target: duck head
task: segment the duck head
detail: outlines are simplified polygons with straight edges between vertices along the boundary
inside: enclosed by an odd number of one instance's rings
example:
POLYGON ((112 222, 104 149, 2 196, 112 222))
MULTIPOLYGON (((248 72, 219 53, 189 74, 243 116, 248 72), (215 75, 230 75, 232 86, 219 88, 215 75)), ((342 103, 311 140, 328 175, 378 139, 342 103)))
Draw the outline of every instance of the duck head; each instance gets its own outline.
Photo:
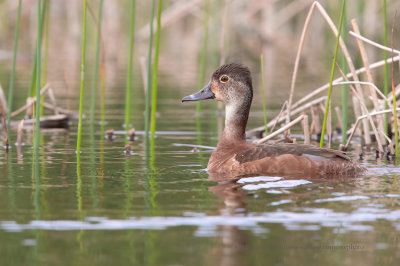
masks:
POLYGON ((235 63, 231 63, 222 66, 214 72, 209 83, 201 90, 194 94, 187 96, 182 99, 182 102, 189 101, 195 101, 209 99, 214 99, 222 102, 226 105, 225 126, 222 138, 222 144, 225 141, 240 141, 245 142, 245 130, 248 118, 253 95, 251 75, 248 68, 240 64, 235 63))
POLYGON ((214 72, 209 83, 201 90, 194 94, 187 96, 182 99, 182 102, 191 101, 196 101, 210 99, 221 101, 228 106, 232 105, 241 106, 245 105, 249 108, 252 100, 253 94, 251 75, 248 68, 240 64, 234 63, 223 65, 214 72))

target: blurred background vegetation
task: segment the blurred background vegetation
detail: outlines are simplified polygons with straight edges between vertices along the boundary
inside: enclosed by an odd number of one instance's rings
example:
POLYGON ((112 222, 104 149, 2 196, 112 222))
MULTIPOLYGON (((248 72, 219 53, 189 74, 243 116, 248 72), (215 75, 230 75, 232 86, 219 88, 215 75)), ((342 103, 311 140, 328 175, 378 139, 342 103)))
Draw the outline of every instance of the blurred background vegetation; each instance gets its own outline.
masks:
MULTIPOLYGON (((260 53, 264 54, 265 73, 267 93, 268 104, 281 104, 288 96, 293 66, 302 28, 312 0, 168 0, 164 0, 163 6, 159 69, 159 84, 165 87, 173 87, 183 94, 197 89, 204 30, 205 6, 208 1, 210 5, 205 82, 213 71, 220 65, 222 55, 226 57, 225 62, 240 62, 249 66, 253 73, 254 87, 259 88, 261 82, 259 60, 260 53)), ((75 0, 49 0, 49 28, 47 80, 52 86, 58 97, 78 97, 81 56, 82 21, 83 1, 75 0), (66 82, 70 89, 66 95, 66 82)), ((102 49, 105 61, 106 95, 114 93, 108 87, 120 87, 124 91, 126 70, 128 64, 129 44, 130 0, 125 0, 104 1, 102 24, 102 49)), ((329 70, 334 50, 335 38, 320 14, 314 13, 302 57, 299 78, 296 88, 295 98, 299 97, 298 91, 306 93, 329 81, 329 70)), ((37 2, 32 0, 23 0, 16 70, 16 92, 28 91, 36 41, 37 23, 37 2)), ((7 94, 11 65, 18 1, 12 0, 0 0, 0 82, 7 94)), ((383 0, 356 1, 347 1, 347 25, 352 17, 357 20, 362 35, 383 44, 384 21, 383 16, 383 0)), ((135 97, 144 97, 140 60, 147 57, 151 1, 136 1, 134 58, 133 77, 135 97)), ((87 51, 87 88, 85 95, 90 93, 95 57, 97 12, 100 0, 89 0, 87 51)), ((338 24, 340 8, 340 0, 320 0, 334 22, 338 24)), ((355 38, 348 36, 348 45, 357 68, 362 66, 355 38)), ((400 1, 388 1, 388 18, 389 32, 395 12, 400 6, 400 1)), ((370 63, 383 59, 383 52, 367 45, 366 46, 370 63)), ((394 48, 399 47, 399 23, 395 22, 395 35, 394 48)), ((375 72, 378 87, 382 86, 383 67, 375 72)))

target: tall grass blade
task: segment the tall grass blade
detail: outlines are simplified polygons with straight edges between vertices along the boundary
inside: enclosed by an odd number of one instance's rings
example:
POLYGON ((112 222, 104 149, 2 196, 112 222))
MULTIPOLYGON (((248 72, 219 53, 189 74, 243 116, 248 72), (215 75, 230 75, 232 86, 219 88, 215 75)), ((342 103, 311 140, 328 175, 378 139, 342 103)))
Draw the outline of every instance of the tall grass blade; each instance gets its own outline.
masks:
MULTIPOLYGON (((40 92, 40 88, 39 90, 41 83, 40 84, 41 74, 41 43, 42 27, 41 23, 42 21, 42 17, 43 13, 41 11, 41 0, 38 0, 38 12, 37 17, 38 15, 37 30, 36 59, 36 89, 36 96, 35 119, 35 131, 34 136, 35 134, 34 143, 35 157, 35 161, 39 161, 40 127, 40 99, 41 97, 40 92)), ((36 169, 35 174, 37 170, 38 172, 38 169, 36 169)))
POLYGON ((340 19, 337 38, 336 40, 336 44, 335 48, 334 57, 332 64, 330 82, 328 92, 328 96, 326 104, 325 112, 324 117, 322 130, 321 135, 320 146, 322 149, 324 142, 324 137, 327 124, 327 120, 328 116, 330 101, 332 90, 332 86, 336 64, 337 55, 339 44, 339 40, 340 40, 343 21, 345 5, 346 4, 346 0, 342 0, 341 8, 340 19))
POLYGON ((127 130, 131 127, 130 117, 131 119, 131 102, 132 88, 133 56, 134 37, 134 33, 135 9, 135 0, 131 0, 130 29, 129 55, 127 74, 126 81, 127 82, 126 87, 126 92, 125 113, 125 123, 124 125, 127 130))
MULTIPOLYGON (((47 78, 47 70, 48 54, 49 34, 49 19, 50 19, 49 15, 50 5, 50 1, 48 0, 48 4, 44 6, 43 14, 43 22, 45 18, 46 19, 45 30, 45 39, 44 43, 43 60, 42 69, 41 74, 42 72, 41 80, 41 84, 40 88, 41 88, 46 84, 47 78)), ((41 97, 40 114, 42 117, 43 113, 43 105, 45 94, 41 95, 41 97)))
MULTIPOLYGON (((145 141, 146 153, 147 155, 147 150, 149 146, 149 133, 150 111, 150 96, 151 90, 150 92, 151 82, 151 68, 152 56, 153 34, 153 24, 154 16, 155 4, 155 0, 152 0, 152 4, 150 18, 150 24, 149 22, 150 27, 149 44, 148 48, 147 69, 147 84, 145 100, 145 141)), ((146 159, 147 161, 147 157, 146 155, 146 159)))
POLYGON ((157 24, 157 29, 155 43, 155 51, 153 69, 152 90, 151 116, 151 137, 154 138, 155 133, 156 119, 157 97, 157 82, 158 70, 159 52, 159 48, 161 28, 161 18, 162 4, 162 0, 159 0, 158 3, 157 24))
POLYGON ((19 36, 19 29, 21 10, 22 4, 22 0, 19 0, 18 4, 17 15, 14 40, 13 55, 12 68, 11 72, 9 85, 8 100, 7 124, 8 136, 10 136, 10 129, 11 117, 13 100, 15 75, 17 53, 19 36))
POLYGON ((264 67, 263 58, 263 54, 261 54, 260 57, 261 74, 262 86, 262 99, 263 107, 264 119, 265 131, 265 135, 268 135, 267 121, 266 104, 265 88, 264 75, 264 67))
POLYGON ((91 101, 91 105, 90 122, 93 126, 95 118, 95 112, 97 95, 98 79, 100 51, 101 37, 102 14, 104 0, 100 0, 99 6, 98 9, 98 25, 97 29, 95 58, 93 88, 92 86, 91 101))
MULTIPOLYGON (((37 53, 38 48, 36 47, 35 46, 34 59, 35 64, 34 62, 32 69, 32 72, 30 85, 28 93, 28 97, 32 97, 35 96, 36 90, 36 84, 37 84, 36 80, 37 74, 36 75, 37 69, 37 64, 36 64, 38 56, 37 53)), ((41 29, 41 33, 39 38, 41 42, 37 42, 36 46, 37 45, 41 46, 42 32, 44 21, 43 16, 44 18, 44 12, 46 8, 48 0, 44 0, 41 9, 40 13, 39 11, 40 16, 40 20, 39 24, 41 29)))
POLYGON ((84 0, 84 4, 83 23, 83 28, 82 49, 81 70, 80 92, 79 109, 78 133, 77 142, 77 153, 80 153, 81 149, 81 141, 82 127, 83 105, 84 84, 85 70, 85 65, 86 43, 86 37, 87 5, 87 0, 84 0))
MULTIPOLYGON (((395 146, 396 158, 399 158, 399 148, 398 129, 398 123, 396 97, 395 89, 394 74, 394 64, 391 65, 392 73, 392 86, 393 106, 393 112, 395 139, 395 146)), ((394 56, 394 52, 393 54, 394 46, 394 23, 396 16, 396 14, 393 20, 391 32, 391 41, 392 55, 392 59, 394 56)))
MULTIPOLYGON (((206 60, 208 39, 208 29, 210 10, 210 5, 209 0, 204 0, 205 2, 204 12, 205 12, 204 22, 203 29, 203 41, 201 54, 200 63, 200 72, 199 79, 198 90, 201 90, 204 85, 205 71, 206 60)), ((200 112, 202 108, 202 102, 198 101, 196 105, 196 112, 200 112)))

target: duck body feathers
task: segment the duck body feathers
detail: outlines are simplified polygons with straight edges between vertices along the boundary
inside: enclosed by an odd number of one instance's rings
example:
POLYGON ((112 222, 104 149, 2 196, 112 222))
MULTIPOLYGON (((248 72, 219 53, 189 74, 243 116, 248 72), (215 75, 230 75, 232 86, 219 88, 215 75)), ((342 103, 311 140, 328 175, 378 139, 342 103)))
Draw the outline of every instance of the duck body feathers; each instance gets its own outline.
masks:
POLYGON ((309 177, 354 175, 364 170, 355 163, 341 151, 329 149, 322 149, 314 146, 301 144, 271 144, 257 145, 250 143, 225 143, 218 146, 210 158, 208 165, 209 173, 237 175, 258 175, 262 174, 267 175, 309 175, 309 177))
POLYGON ((287 175, 330 176, 335 177, 353 175, 365 171, 358 164, 353 162, 341 151, 300 144, 271 144, 257 145, 246 141, 245 132, 253 96, 253 90, 250 70, 245 66, 233 63, 222 66, 214 72, 209 83, 203 89, 196 93, 183 98, 181 102, 214 99, 222 102, 226 105, 225 120, 225 127, 216 149, 213 153, 208 164, 208 171, 212 174, 221 174, 229 176, 250 175, 287 175))

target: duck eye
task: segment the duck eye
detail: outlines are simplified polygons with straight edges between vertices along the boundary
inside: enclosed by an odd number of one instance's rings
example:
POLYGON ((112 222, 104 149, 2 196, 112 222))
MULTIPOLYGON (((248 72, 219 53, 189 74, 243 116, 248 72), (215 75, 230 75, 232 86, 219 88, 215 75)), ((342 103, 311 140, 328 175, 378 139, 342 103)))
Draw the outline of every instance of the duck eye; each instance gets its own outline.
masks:
POLYGON ((220 81, 223 83, 226 83, 229 79, 229 77, 225 75, 224 75, 220 77, 220 81))

